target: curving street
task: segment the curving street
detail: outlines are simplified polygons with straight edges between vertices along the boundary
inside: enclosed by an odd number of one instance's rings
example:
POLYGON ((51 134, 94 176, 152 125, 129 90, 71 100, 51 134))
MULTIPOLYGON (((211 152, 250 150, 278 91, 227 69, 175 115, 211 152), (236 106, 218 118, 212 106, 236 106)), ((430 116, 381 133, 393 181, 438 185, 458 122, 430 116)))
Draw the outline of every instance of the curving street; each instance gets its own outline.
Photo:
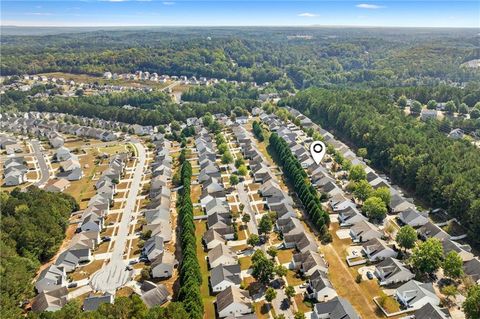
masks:
POLYGON ((131 218, 135 208, 138 194, 141 189, 141 182, 144 172, 146 161, 146 154, 144 146, 138 141, 132 141, 133 144, 137 151, 136 165, 126 203, 119 226, 117 235, 115 239, 114 248, 109 263, 93 275, 92 279, 90 284, 94 290, 114 293, 116 289, 125 285, 131 279, 131 272, 126 270, 127 263, 124 259, 124 252, 128 241, 127 240, 131 218))

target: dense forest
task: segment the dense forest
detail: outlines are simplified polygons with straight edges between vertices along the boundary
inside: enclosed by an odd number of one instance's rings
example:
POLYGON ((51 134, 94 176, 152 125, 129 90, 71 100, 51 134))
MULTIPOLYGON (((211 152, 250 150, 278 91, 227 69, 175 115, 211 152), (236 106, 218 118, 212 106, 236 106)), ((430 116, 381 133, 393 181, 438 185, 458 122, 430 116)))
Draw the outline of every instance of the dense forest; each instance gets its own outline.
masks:
MULTIPOLYGON (((467 141, 450 139, 443 133, 438 130, 439 123, 433 122, 423 123, 399 110, 394 103, 396 98, 390 91, 382 89, 374 90, 328 90, 311 88, 281 102, 296 108, 326 128, 331 129, 338 135, 358 148, 367 148, 368 157, 374 166, 388 173, 394 182, 404 187, 433 207, 442 207, 468 227, 472 235, 480 233, 480 150, 467 141)), ((478 236, 469 236, 473 240, 478 240, 478 236)))
POLYGON ((214 77, 241 81, 274 82, 286 77, 298 88, 313 86, 348 86, 353 85, 386 86, 432 84, 443 81, 464 82, 479 79, 479 74, 460 65, 465 62, 479 57, 477 31, 473 29, 372 29, 324 28, 174 28, 135 30, 116 30, 83 32, 82 30, 57 30, 55 34, 35 35, 19 34, 15 35, 8 32, 1 37, 2 59, 0 65, 1 75, 16 75, 58 71, 99 75, 106 71, 121 73, 142 70, 161 74, 214 77))
POLYGON ((26 299, 33 296, 32 280, 39 266, 53 257, 64 239, 69 217, 72 212, 78 210, 78 205, 72 197, 66 194, 46 192, 35 187, 30 187, 25 192, 15 189, 9 194, 5 192, 0 193, 1 218, 0 223, 0 250, 1 254, 0 263, 0 299, 1 305, 0 318, 19 318, 21 309, 17 306, 26 299))

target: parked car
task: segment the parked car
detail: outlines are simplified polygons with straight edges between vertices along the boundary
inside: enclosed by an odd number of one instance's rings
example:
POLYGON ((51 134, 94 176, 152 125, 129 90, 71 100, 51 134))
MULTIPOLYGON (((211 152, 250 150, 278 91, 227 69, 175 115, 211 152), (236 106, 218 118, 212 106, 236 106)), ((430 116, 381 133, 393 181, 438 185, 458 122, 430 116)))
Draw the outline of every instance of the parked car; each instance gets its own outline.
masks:
POLYGON ((367 271, 366 275, 368 279, 371 279, 369 280, 373 279, 373 274, 369 271, 367 271))
POLYGON ((129 263, 129 265, 133 265, 138 263, 139 261, 135 259, 136 260, 131 260, 129 263))
POLYGON ((78 283, 76 282, 72 282, 68 284, 68 288, 76 288, 78 285, 78 283))

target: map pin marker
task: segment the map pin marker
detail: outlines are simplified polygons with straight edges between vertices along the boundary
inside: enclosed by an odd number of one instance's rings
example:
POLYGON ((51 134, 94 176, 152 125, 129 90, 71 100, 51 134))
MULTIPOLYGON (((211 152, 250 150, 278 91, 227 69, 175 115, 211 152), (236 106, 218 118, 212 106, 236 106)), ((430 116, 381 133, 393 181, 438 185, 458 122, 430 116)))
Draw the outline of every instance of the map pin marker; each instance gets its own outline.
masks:
POLYGON ((320 163, 324 156, 326 152, 326 147, 324 143, 320 141, 314 141, 310 146, 310 151, 313 158, 317 165, 320 163))

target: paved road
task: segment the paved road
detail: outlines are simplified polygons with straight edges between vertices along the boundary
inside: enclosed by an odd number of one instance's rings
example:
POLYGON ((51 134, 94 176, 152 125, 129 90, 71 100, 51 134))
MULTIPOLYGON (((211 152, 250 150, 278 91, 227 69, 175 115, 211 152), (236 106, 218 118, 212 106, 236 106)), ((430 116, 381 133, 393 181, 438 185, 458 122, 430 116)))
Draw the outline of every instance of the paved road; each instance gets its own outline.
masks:
POLYGON ((257 234, 258 236, 258 228, 255 216, 255 212, 252 210, 248 194, 245 188, 244 182, 241 182, 236 185, 237 192, 239 197, 240 203, 244 205, 244 212, 247 212, 250 216, 251 218, 247 225, 247 226, 249 230, 250 234, 257 234))
POLYGON ((33 140, 30 142, 34 151, 34 154, 37 160, 37 162, 39 166, 41 177, 39 181, 34 184, 35 186, 42 187, 49 179, 49 171, 40 143, 38 140, 33 140))
POLYGON ((127 264, 124 258, 124 253, 128 242, 127 238, 132 215, 135 209, 138 194, 141 189, 140 185, 143 175, 146 162, 146 154, 145 149, 140 142, 131 140, 137 150, 137 164, 133 176, 130 189, 119 226, 118 233, 115 239, 113 252, 109 263, 95 274, 92 278, 91 285, 94 290, 114 293, 116 289, 125 285, 131 278, 131 273, 125 270, 127 264))

